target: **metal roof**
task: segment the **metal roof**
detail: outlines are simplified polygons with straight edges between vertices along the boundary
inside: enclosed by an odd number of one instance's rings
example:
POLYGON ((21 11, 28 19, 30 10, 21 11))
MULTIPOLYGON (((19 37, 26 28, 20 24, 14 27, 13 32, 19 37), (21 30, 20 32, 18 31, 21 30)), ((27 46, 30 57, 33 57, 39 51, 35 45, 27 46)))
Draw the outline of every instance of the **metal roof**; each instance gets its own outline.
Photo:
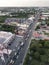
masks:
POLYGON ((0 44, 2 44, 6 39, 5 38, 1 38, 0 36, 0 44))

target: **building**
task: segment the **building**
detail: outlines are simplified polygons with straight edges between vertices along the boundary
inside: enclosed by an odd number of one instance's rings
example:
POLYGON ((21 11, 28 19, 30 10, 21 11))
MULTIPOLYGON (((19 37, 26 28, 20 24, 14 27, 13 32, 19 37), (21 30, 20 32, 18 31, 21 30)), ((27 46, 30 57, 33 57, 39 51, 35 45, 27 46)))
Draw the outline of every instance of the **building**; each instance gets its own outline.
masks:
POLYGON ((14 39, 15 35, 16 34, 12 34, 11 32, 0 31, 0 44, 2 44, 6 45, 12 41, 14 39))
POLYGON ((43 19, 44 20, 49 18, 49 13, 42 13, 41 19, 43 19))
POLYGON ((49 13, 48 12, 44 13, 43 11, 42 15, 49 15, 49 13))
POLYGON ((17 29, 15 29, 15 33, 18 35, 23 36, 24 34, 25 32, 26 34, 26 31, 30 25, 33 21, 34 17, 32 18, 32 17, 27 19, 23 18, 24 19, 20 18, 8 18, 5 20, 5 24, 15 26, 17 26, 17 29))
POLYGON ((10 12, 1 12, 0 10, 0 16, 7 16, 5 15, 9 16, 10 14, 10 12))
MULTIPOLYGON (((13 34, 10 32, 0 31, 0 63, 5 63, 4 65, 8 62, 9 57, 11 54, 13 50, 8 47, 10 43, 11 45, 12 43, 11 42, 14 40, 15 36, 15 34, 13 34)), ((0 64, 2 65, 4 64, 0 64)))
MULTIPOLYGON (((9 43, 12 42, 13 38, 14 40, 15 35, 10 32, 0 31, 0 57, 1 55, 1 51, 4 53, 8 54, 7 51, 7 49, 6 49, 9 43)), ((9 52, 10 54, 10 51, 9 52)))

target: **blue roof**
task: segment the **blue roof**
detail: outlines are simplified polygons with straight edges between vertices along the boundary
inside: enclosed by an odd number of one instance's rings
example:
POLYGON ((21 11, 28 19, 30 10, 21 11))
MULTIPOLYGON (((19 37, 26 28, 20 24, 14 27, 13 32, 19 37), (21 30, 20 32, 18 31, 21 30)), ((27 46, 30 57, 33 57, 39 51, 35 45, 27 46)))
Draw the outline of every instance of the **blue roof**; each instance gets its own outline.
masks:
POLYGON ((21 23, 22 21, 22 24, 25 20, 24 18, 24 20, 20 18, 8 18, 4 21, 8 23, 9 22, 17 22, 21 23))

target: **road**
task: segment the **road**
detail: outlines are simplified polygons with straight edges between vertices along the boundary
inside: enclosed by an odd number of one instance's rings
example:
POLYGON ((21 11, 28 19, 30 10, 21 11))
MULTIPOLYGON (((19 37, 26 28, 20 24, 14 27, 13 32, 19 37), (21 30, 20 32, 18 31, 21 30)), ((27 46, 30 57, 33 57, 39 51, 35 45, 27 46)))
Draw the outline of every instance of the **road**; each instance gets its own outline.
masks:
POLYGON ((23 39, 23 38, 16 35, 15 39, 9 44, 12 44, 7 47, 12 50, 13 50, 12 53, 11 53, 9 58, 4 57, 7 59, 5 59, 6 63, 6 65, 9 65, 10 63, 11 58, 13 58, 15 54, 16 51, 17 53, 18 48, 20 45, 20 41, 24 40, 23 39))
POLYGON ((29 32, 25 35, 28 36, 26 35, 29 34, 29 37, 27 38, 28 37, 24 38, 24 47, 23 45, 22 49, 20 49, 18 56, 18 58, 14 64, 12 65, 23 65, 24 60, 26 56, 28 49, 30 45, 32 36, 32 32, 34 31, 36 23, 38 22, 38 19, 40 15, 39 11, 35 16, 35 19, 32 23, 28 29, 28 31, 29 32), (30 30, 31 30, 31 31, 30 32, 30 30))

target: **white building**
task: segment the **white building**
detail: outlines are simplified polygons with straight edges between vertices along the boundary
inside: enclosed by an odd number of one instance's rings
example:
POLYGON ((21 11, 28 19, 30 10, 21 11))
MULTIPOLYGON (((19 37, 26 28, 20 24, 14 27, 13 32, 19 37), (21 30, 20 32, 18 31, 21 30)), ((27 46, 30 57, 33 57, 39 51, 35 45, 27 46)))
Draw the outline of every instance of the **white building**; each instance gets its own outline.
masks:
POLYGON ((10 55, 12 51, 11 49, 7 48, 8 44, 14 39, 15 35, 16 34, 12 34, 11 32, 0 31, 0 55, 1 57, 4 53, 10 55))
POLYGON ((0 31, 0 44, 7 45, 9 44, 7 43, 9 43, 14 39, 15 35, 16 34, 12 34, 11 32, 0 31))
POLYGON ((42 13, 41 19, 45 19, 43 20, 48 19, 49 15, 49 13, 42 13))

